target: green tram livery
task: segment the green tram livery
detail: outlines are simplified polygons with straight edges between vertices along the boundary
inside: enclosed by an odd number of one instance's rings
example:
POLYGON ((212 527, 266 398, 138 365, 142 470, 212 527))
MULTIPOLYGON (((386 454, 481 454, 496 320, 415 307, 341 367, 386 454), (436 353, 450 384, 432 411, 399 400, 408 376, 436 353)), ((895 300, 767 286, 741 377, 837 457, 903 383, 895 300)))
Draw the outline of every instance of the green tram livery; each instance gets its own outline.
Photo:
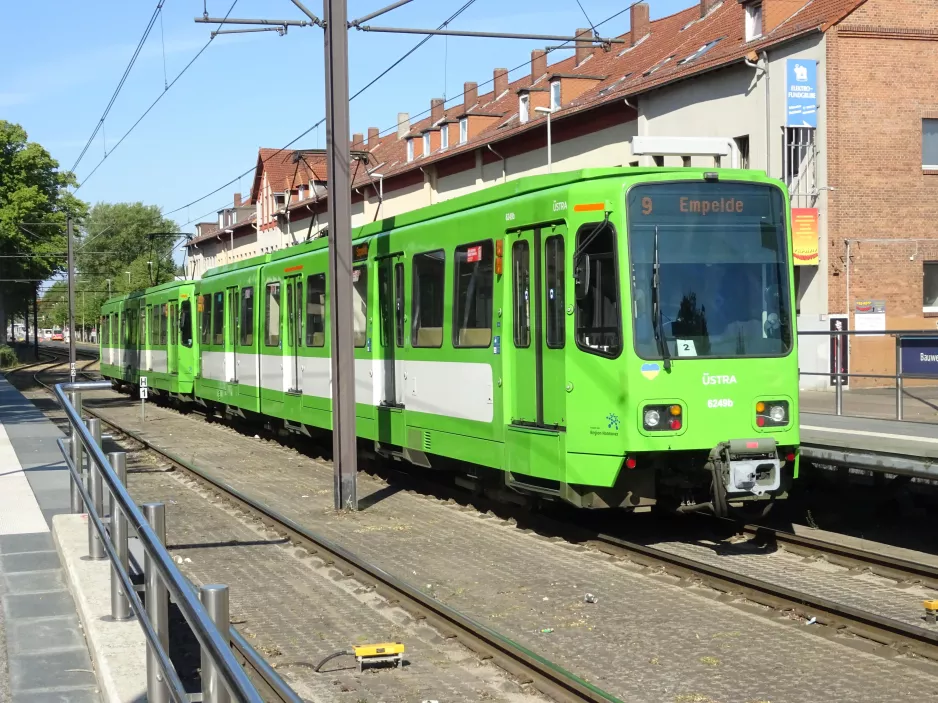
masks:
MULTIPOLYGON (((382 455, 401 458, 420 466, 461 471, 461 483, 494 492, 559 499, 583 508, 655 506, 722 513, 746 500, 760 507, 785 493, 798 468, 798 379, 788 198, 783 184, 753 171, 621 168, 589 170, 524 178, 368 225, 354 232, 353 261, 356 419, 358 437, 382 455)), ((145 374, 151 391, 305 434, 332 429, 327 240, 321 239, 209 271, 201 280, 171 283, 106 302, 102 310, 102 375, 133 388, 145 374)))

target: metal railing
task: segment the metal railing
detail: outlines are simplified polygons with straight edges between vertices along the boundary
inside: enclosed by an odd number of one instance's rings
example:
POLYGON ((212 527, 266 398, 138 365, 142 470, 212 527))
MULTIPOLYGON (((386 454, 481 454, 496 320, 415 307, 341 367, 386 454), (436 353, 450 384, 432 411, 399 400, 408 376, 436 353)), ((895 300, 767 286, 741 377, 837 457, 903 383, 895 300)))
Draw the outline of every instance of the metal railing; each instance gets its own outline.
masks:
POLYGON ((111 559, 111 615, 114 620, 127 620, 136 615, 147 641, 147 700, 151 703, 203 701, 207 703, 227 703, 231 700, 247 703, 261 703, 263 698, 236 659, 231 648, 233 642, 248 661, 285 701, 301 701, 299 697, 270 666, 229 624, 228 586, 208 584, 197 591, 176 566, 165 547, 165 505, 159 502, 137 507, 126 487, 126 455, 122 452, 103 453, 99 418, 89 418, 86 424, 81 417, 81 392, 111 390, 110 380, 55 384, 54 391, 71 427, 71 436, 57 440, 71 475, 71 509, 73 513, 87 512, 89 528, 89 558, 95 560, 111 559), (169 657, 168 622, 170 595, 200 644, 202 693, 191 695, 187 693, 169 657), (144 584, 141 590, 133 584, 129 568, 128 530, 135 532, 144 550, 144 584), (109 517, 105 517, 104 492, 110 497, 109 517), (137 593, 138 588, 145 593, 145 607, 137 593))
POLYGON ((938 375, 934 374, 907 373, 903 371, 903 340, 934 338, 938 341, 938 331, 916 330, 806 330, 797 332, 799 336, 821 336, 835 338, 834 369, 828 372, 813 372, 799 371, 799 376, 818 376, 830 378, 835 390, 835 415, 843 416, 843 390, 845 379, 854 378, 891 379, 895 385, 895 398, 896 420, 904 420, 904 379, 927 380, 938 380, 938 375), (882 337, 889 336, 894 338, 896 373, 890 374, 850 373, 844 370, 844 350, 846 339, 854 336, 882 337))

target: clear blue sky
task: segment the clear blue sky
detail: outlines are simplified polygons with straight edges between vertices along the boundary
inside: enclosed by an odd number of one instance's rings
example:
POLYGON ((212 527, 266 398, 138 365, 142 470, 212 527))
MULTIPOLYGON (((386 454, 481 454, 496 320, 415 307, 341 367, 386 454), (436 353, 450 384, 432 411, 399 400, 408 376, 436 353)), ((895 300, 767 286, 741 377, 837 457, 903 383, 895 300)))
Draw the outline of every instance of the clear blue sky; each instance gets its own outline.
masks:
MULTIPOLYGON (((320 119, 323 113, 323 47, 321 30, 295 28, 282 38, 271 32, 219 37, 77 193, 87 201, 141 201, 171 210, 215 188, 253 165, 258 147, 280 147, 320 119)), ((40 5, 28 2, 5 3, 3 38, 0 45, 0 118, 19 123, 67 169, 72 166, 103 111, 155 7, 157 0, 96 0, 92 2, 55 1, 40 5)), ((436 37, 351 105, 353 132, 365 132, 369 126, 392 127, 399 111, 415 114, 428 109, 432 97, 458 97, 465 80, 488 81, 495 66, 516 67, 544 42, 436 37)), ((164 59, 170 82, 199 49, 215 27, 192 22, 204 7, 201 0, 165 0, 162 22, 158 21, 104 126, 76 171, 82 181, 164 88, 164 59)), ((459 29, 568 34, 587 23, 576 0, 478 0, 451 25, 459 29)), ((422 37, 350 33, 350 86, 353 93, 415 44, 422 37)), ((375 20, 375 24, 435 28, 462 5, 465 0, 415 0, 411 4, 375 20)), ((231 17, 303 18, 289 0, 238 0, 231 17)), ((246 179, 172 217, 189 232, 192 220, 228 203, 234 191, 249 192, 251 179, 246 179)), ((595 24, 628 6, 626 0, 579 0, 595 24)), ((653 20, 694 4, 697 0, 650 0, 653 20)), ((388 4, 391 0, 349 0, 350 19, 388 4)), ((601 28, 604 34, 618 34, 628 30, 628 12, 601 28)), ((224 16, 232 0, 206 0, 210 16, 224 16)), ((325 146, 322 127, 297 145, 311 148, 325 146)), ((321 13, 321 2, 306 0, 311 11, 321 13)))

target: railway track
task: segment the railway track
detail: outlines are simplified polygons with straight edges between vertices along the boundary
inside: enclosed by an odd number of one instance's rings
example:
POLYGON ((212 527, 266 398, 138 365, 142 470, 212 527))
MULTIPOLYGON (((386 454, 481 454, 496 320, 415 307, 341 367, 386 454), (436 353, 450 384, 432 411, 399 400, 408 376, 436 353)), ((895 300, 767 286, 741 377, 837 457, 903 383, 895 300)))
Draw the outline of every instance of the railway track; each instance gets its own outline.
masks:
MULTIPOLYGON (((497 664, 517 677, 531 681, 541 691, 557 700, 611 700, 615 698, 503 636, 466 617, 286 517, 266 505, 219 480, 179 456, 106 419, 86 406, 86 410, 126 437, 145 448, 263 522, 268 527, 364 583, 373 585, 379 593, 432 623, 446 635, 455 636, 480 655, 493 658, 497 664)), ((938 662, 938 631, 929 629, 747 575, 556 518, 526 515, 523 521, 530 527, 632 562, 653 571, 664 571, 689 584, 701 583, 725 595, 727 600, 744 600, 799 619, 826 626, 826 634, 853 635, 890 652, 938 662)), ((762 527, 732 525, 757 540, 772 540, 793 552, 823 559, 851 569, 868 571, 904 583, 938 587, 938 568, 904 559, 839 545, 815 538, 762 527)), ((504 504, 490 505, 473 495, 472 502, 477 508, 505 511, 504 504)), ((413 484, 415 480, 411 474, 390 470, 403 481, 413 484)), ((436 484, 430 493, 450 492, 453 488, 436 484)))

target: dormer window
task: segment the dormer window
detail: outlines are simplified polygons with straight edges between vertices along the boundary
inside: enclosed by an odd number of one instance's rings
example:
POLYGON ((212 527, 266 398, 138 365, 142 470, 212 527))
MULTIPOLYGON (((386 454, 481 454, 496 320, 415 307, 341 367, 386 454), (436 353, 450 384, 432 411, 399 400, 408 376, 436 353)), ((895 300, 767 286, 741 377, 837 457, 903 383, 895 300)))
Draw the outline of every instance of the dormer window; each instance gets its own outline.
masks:
POLYGON ((463 144, 468 142, 468 118, 462 118, 459 122, 459 143, 463 144))
POLYGON ((557 80, 550 83, 550 107, 551 111, 555 111, 561 109, 561 82, 557 80))
POLYGON ((761 2, 754 2, 746 6, 745 33, 747 43, 748 42, 761 37, 763 33, 763 15, 761 2))
POLYGON ((519 115, 520 123, 525 124, 529 119, 529 105, 530 97, 527 93, 520 96, 519 103, 519 115))
POLYGON ((407 141, 407 162, 412 162, 414 159, 414 140, 410 137, 407 141))
POLYGON ((431 151, 431 136, 430 132, 423 133, 423 155, 428 156, 431 151))
POLYGON ((441 149, 447 149, 449 146, 449 125, 445 123, 441 127, 441 149))

